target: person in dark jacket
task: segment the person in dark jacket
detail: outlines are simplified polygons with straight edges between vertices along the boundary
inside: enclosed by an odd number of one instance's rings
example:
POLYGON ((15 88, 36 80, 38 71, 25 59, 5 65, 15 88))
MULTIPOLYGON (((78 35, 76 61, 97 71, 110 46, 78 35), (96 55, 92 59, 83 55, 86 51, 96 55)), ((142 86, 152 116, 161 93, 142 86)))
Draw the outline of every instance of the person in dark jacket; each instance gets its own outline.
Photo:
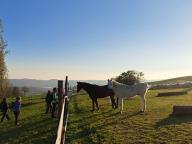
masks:
POLYGON ((15 118, 15 125, 18 125, 18 119, 20 114, 20 110, 21 104, 20 97, 16 97, 16 100, 13 105, 13 110, 15 118))
POLYGON ((4 99, 3 97, 3 102, 1 104, 1 110, 3 114, 1 120, 2 123, 5 117, 6 117, 7 120, 11 120, 10 119, 8 115, 8 111, 9 107, 7 102, 5 97, 4 99))
POLYGON ((51 105, 52 99, 52 95, 50 90, 48 90, 45 100, 46 100, 46 114, 52 111, 52 103, 51 105))
POLYGON ((56 111, 57 109, 58 101, 58 97, 57 88, 53 88, 52 97, 52 106, 53 104, 52 113, 52 118, 56 117, 55 116, 56 111))

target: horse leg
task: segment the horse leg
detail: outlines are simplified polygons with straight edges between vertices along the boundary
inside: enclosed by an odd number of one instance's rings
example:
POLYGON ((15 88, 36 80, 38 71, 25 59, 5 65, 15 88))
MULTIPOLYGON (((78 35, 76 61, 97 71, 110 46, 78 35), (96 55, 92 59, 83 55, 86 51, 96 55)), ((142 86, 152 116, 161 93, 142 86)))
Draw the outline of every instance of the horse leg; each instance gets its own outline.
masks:
POLYGON ((144 112, 145 112, 146 108, 146 103, 145 94, 141 96, 141 102, 142 100, 141 106, 142 104, 141 111, 144 112))
POLYGON ((118 98, 118 105, 120 105, 120 111, 122 115, 123 107, 123 98, 119 97, 121 98, 118 98))
POLYGON ((118 104, 119 98, 117 97, 116 103, 116 107, 114 108, 118 108, 118 104))
POLYGON ((93 113, 94 109, 94 99, 92 99, 92 110, 91 110, 93 113))
POLYGON ((121 115, 123 111, 123 98, 121 98, 121 115))
POLYGON ((112 109, 114 109, 116 107, 115 100, 113 96, 110 96, 111 101, 112 105, 112 109))
POLYGON ((96 103, 97 110, 99 110, 99 108, 98 104, 97 99, 95 99, 95 103, 96 103))

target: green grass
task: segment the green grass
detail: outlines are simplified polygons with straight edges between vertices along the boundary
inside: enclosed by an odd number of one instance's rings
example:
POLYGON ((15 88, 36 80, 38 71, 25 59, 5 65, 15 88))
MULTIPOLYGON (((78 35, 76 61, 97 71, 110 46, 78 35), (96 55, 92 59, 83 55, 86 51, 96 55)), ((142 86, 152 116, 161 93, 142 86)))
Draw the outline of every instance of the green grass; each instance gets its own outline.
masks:
MULTIPOLYGON (((24 98, 22 99, 22 103, 21 112, 19 120, 19 126, 15 126, 14 123, 14 117, 12 112, 10 110, 9 115, 11 117, 11 121, 4 120, 4 122, 0 124, 0 144, 45 144, 54 143, 55 139, 56 131, 58 123, 58 121, 59 120, 50 118, 50 116, 44 114, 45 112, 45 105, 44 98, 43 100, 40 96, 36 96, 38 97, 34 97, 31 101, 29 98, 24 98)), ((9 99, 9 102, 14 100, 9 99)))
MULTIPOLYGON (((108 98, 100 99, 98 100, 100 107, 100 112, 92 112, 90 111, 92 107, 91 102, 87 94, 83 93, 72 96, 70 103, 69 120, 67 129, 66 140, 66 144, 73 144, 80 143, 85 144, 98 143, 105 144, 118 143, 116 144, 125 143, 135 143, 133 144, 144 143, 148 144, 151 143, 169 143, 173 144, 180 143, 192 143, 192 116, 178 116, 180 117, 171 116, 173 105, 192 105, 192 94, 177 96, 173 96, 157 97, 158 92, 168 91, 166 90, 159 91, 149 91, 147 95, 147 110, 144 114, 139 113, 140 109, 140 99, 137 97, 124 101, 124 111, 121 115, 118 110, 112 110, 111 105, 108 98)), ((18 128, 14 124, 14 120, 12 112, 8 112, 11 117, 11 121, 5 121, 0 124, 0 144, 20 144, 24 143, 29 144, 51 144, 55 142, 56 132, 59 120, 50 118, 50 116, 44 114, 45 110, 45 105, 44 100, 40 97, 35 97, 31 102, 28 98, 22 99, 22 109, 18 128)))
POLYGON ((82 143, 82 144, 89 143, 126 143, 124 144, 131 143, 147 143, 145 144, 152 143, 192 143, 192 116, 182 116, 178 117, 169 115, 172 113, 172 105, 192 105, 192 95, 188 95, 165 97, 156 97, 159 91, 149 91, 147 97, 147 111, 143 114, 139 113, 140 109, 140 101, 139 97, 135 97, 129 101, 125 100, 124 103, 124 111, 121 115, 118 110, 112 110, 111 105, 108 98, 99 99, 100 111, 92 113, 91 111, 91 101, 86 94, 82 94, 76 95, 71 98, 69 120, 66 139, 67 143, 73 143, 71 144, 82 143))

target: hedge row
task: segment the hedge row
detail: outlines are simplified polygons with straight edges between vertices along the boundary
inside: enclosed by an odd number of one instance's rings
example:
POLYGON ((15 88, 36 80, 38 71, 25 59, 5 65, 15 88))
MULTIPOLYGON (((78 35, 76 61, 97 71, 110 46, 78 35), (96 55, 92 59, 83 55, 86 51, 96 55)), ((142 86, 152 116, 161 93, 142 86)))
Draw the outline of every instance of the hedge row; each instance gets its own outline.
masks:
POLYGON ((182 95, 186 95, 187 93, 187 91, 180 91, 178 92, 164 92, 158 93, 158 96, 169 96, 182 95))

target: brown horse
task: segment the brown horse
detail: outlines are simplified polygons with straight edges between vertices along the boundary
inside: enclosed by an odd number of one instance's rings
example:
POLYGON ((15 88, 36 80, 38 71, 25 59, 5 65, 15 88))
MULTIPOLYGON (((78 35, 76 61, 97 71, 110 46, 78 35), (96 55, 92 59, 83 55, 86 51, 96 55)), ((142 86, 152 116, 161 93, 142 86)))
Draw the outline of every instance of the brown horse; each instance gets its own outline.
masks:
POLYGON ((100 86, 91 84, 84 82, 77 82, 77 92, 78 92, 82 89, 84 89, 89 95, 89 96, 92 100, 92 104, 93 108, 92 111, 94 111, 94 105, 95 103, 98 110, 99 110, 98 101, 97 103, 97 98, 103 98, 109 96, 110 96, 112 104, 112 108, 117 108, 117 106, 115 102, 114 95, 115 95, 114 91, 108 88, 108 85, 100 86))

